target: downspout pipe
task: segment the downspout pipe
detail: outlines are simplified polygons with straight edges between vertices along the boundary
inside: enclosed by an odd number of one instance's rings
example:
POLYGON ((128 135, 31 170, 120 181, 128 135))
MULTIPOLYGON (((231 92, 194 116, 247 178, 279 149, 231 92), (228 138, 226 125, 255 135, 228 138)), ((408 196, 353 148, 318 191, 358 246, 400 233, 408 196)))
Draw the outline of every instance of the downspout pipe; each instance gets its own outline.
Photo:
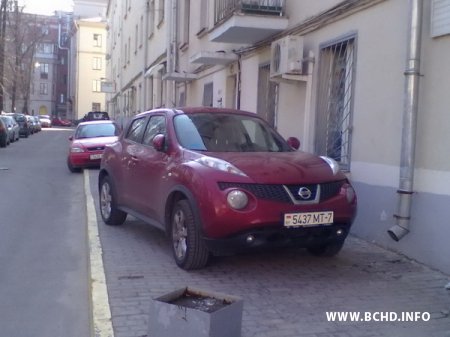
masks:
POLYGON ((404 100, 403 122, 400 164, 400 172, 399 187, 397 191, 398 199, 398 205, 397 212, 394 216, 396 220, 396 224, 388 230, 388 234, 393 240, 398 241, 404 237, 409 231, 413 190, 415 153, 419 89, 420 67, 421 40, 423 9, 423 0, 410 0, 410 10, 409 39, 407 49, 406 69, 404 73, 405 77, 404 100))

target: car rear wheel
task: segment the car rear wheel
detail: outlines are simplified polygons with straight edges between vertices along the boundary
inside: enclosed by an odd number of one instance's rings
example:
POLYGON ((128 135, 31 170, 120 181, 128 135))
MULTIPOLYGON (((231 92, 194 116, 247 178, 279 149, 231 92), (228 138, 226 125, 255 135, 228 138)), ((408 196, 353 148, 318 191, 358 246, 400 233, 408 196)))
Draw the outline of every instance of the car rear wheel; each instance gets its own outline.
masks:
POLYGON ((207 264, 210 254, 204 242, 197 224, 191 207, 187 200, 179 200, 175 205, 172 214, 171 222, 172 242, 173 253, 176 262, 179 267, 186 270, 198 269, 202 268, 207 264))
POLYGON ((338 241, 340 242, 327 243, 329 244, 315 246, 306 248, 311 255, 318 256, 331 257, 337 255, 340 251, 344 245, 344 241, 338 241))
POLYGON ((117 203, 114 189, 113 188, 110 177, 104 176, 101 181, 99 190, 100 194, 99 198, 100 206, 100 211, 103 221, 108 225, 115 226, 122 225, 126 219, 127 213, 122 211, 117 208, 117 203))

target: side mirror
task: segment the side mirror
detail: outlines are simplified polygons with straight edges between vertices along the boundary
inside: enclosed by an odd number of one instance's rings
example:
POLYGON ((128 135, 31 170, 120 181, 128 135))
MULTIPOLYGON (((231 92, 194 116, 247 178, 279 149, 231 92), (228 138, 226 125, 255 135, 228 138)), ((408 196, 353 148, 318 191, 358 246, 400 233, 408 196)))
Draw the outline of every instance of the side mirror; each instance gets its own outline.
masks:
POLYGON ((165 140, 165 136, 162 134, 158 134, 153 138, 152 143, 153 147, 158 151, 162 151, 164 150, 165 140))
POLYGON ((300 147, 300 142, 298 138, 294 137, 289 137, 287 140, 288 145, 292 148, 296 150, 298 150, 300 147))

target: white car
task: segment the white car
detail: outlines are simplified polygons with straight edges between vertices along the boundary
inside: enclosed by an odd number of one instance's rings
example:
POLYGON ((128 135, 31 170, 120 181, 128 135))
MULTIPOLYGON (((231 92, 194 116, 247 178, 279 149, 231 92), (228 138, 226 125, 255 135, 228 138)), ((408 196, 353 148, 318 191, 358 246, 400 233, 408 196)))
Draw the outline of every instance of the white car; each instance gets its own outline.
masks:
POLYGON ((51 127, 52 125, 52 123, 49 115, 40 115, 38 116, 42 127, 51 127))

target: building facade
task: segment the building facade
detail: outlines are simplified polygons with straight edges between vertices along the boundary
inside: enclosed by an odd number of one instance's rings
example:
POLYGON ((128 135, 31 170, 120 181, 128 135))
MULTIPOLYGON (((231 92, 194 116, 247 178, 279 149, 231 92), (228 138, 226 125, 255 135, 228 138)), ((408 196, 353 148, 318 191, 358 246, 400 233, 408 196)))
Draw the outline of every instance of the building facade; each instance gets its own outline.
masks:
POLYGON ((450 121, 449 108, 450 66, 446 61, 450 52, 450 0, 328 0, 324 1, 260 0, 151 0, 147 1, 109 0, 107 10, 108 37, 107 78, 112 90, 107 95, 108 110, 115 118, 124 122, 138 112, 162 106, 217 106, 239 108, 260 114, 285 137, 295 136, 301 140, 301 149, 335 158, 356 187, 359 203, 359 212, 352 230, 354 234, 407 255, 419 261, 448 272, 450 226, 446 214, 446 206, 450 201, 450 161, 445 154, 448 142, 446 127, 450 121))
POLYGON ((105 81, 106 77, 106 24, 105 17, 106 3, 101 0, 74 0, 74 7, 72 27, 69 38, 70 42, 69 53, 70 72, 71 76, 69 93, 71 105, 71 120, 78 120, 82 118, 90 111, 106 111, 106 96, 102 89, 102 85, 105 81))
POLYGON ((106 39, 106 22, 86 19, 74 20, 75 32, 72 38, 72 67, 74 75, 71 95, 73 104, 72 107, 74 120, 81 119, 90 111, 105 111, 106 107, 106 100, 105 93, 103 93, 101 85, 106 75, 105 71, 106 39))
POLYGON ((5 62, 4 66, 5 84, 5 94, 4 109, 8 111, 22 112, 32 115, 51 115, 65 118, 67 114, 67 91, 68 81, 67 49, 61 45, 61 19, 59 15, 49 16, 29 14, 17 10, 9 13, 5 62))

